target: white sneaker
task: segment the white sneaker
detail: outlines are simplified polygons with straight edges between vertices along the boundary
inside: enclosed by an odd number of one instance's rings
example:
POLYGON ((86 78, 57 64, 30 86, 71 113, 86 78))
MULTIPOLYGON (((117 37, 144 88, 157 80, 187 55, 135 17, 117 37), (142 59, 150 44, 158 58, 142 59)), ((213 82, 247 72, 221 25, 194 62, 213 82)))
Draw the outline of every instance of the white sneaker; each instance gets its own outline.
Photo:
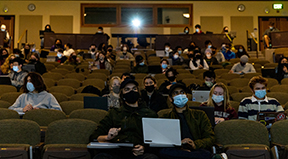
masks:
POLYGON ((227 153, 221 153, 221 157, 224 159, 228 159, 227 155, 225 154, 227 153))

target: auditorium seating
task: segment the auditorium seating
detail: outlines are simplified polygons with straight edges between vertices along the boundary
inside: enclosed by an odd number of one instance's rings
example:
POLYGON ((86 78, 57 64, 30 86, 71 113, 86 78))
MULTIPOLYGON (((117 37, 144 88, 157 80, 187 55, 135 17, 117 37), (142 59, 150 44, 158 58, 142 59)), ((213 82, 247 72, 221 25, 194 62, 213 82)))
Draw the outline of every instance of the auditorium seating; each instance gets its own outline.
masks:
POLYGON ((0 85, 0 96, 5 93, 12 92, 17 92, 17 90, 14 86, 8 85, 0 85))
POLYGON ((98 126, 99 122, 109 113, 107 111, 98 109, 78 109, 73 111, 69 114, 69 118, 72 119, 84 119, 89 120, 95 122, 98 126))
POLYGON ((66 115, 66 116, 69 115, 72 111, 80 109, 84 109, 84 102, 82 101, 64 101, 60 103, 60 105, 63 111, 66 115))
MULTIPOLYGON (((20 117, 18 113, 16 111, 5 108, 0 108, 0 120, 7 119, 19 119, 20 117)), ((1 101, 0 104, 2 104, 1 101)))

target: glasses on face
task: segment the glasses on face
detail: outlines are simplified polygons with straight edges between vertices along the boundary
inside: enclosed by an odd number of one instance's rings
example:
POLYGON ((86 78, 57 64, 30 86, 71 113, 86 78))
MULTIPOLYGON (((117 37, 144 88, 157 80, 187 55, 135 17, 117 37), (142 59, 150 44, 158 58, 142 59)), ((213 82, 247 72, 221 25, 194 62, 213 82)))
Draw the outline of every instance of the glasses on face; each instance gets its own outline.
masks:
POLYGON ((173 93, 171 93, 175 96, 179 95, 180 94, 185 94, 184 90, 179 90, 181 91, 173 91, 173 93))

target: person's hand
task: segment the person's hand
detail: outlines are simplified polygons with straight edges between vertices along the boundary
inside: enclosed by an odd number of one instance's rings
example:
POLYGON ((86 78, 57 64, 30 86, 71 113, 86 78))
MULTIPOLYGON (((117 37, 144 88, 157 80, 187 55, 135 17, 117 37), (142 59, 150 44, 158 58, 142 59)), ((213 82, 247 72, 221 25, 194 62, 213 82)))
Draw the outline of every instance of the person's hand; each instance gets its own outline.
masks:
POLYGON ((41 109, 37 107, 34 107, 36 108, 32 108, 35 109, 41 109))
POLYGON ((198 68, 201 69, 204 67, 200 64, 198 68))
POLYGON ((23 109, 23 112, 25 112, 29 111, 33 109, 33 106, 31 104, 27 104, 23 109))
POLYGON ((171 83, 170 85, 166 86, 166 89, 169 90, 172 85, 171 83))
POLYGON ((283 69, 283 70, 286 74, 288 71, 286 66, 284 66, 283 69))
POLYGON ((233 73, 232 69, 231 71, 230 69, 229 73, 233 73))
POLYGON ((196 149, 196 147, 194 141, 189 138, 186 138, 181 141, 182 145, 183 145, 187 144, 190 149, 196 149))
POLYGON ((215 117, 215 124, 222 123, 220 122, 226 121, 224 120, 226 119, 222 118, 215 117))
POLYGON ((133 155, 138 156, 145 154, 144 153, 144 147, 141 145, 137 145, 132 149, 133 155))
POLYGON ((114 138, 114 137, 118 135, 118 132, 122 129, 120 128, 111 128, 108 133, 107 138, 106 136, 106 140, 110 140, 114 138))

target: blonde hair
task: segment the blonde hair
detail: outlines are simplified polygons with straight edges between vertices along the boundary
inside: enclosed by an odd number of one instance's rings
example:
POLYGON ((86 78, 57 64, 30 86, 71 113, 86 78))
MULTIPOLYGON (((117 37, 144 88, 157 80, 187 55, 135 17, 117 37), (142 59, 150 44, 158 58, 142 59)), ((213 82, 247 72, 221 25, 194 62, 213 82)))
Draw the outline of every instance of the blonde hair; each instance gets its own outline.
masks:
POLYGON ((207 102, 207 106, 214 107, 214 103, 212 98, 214 91, 216 87, 219 87, 223 89, 223 93, 224 101, 223 100, 224 107, 224 111, 226 111, 230 106, 229 92, 226 86, 224 85, 226 84, 224 84, 220 82, 221 83, 216 83, 211 89, 209 94, 209 98, 207 102))
POLYGON ((114 76, 110 79, 109 84, 109 88, 113 85, 113 81, 116 79, 119 80, 120 84, 121 83, 121 79, 117 76, 114 76))

